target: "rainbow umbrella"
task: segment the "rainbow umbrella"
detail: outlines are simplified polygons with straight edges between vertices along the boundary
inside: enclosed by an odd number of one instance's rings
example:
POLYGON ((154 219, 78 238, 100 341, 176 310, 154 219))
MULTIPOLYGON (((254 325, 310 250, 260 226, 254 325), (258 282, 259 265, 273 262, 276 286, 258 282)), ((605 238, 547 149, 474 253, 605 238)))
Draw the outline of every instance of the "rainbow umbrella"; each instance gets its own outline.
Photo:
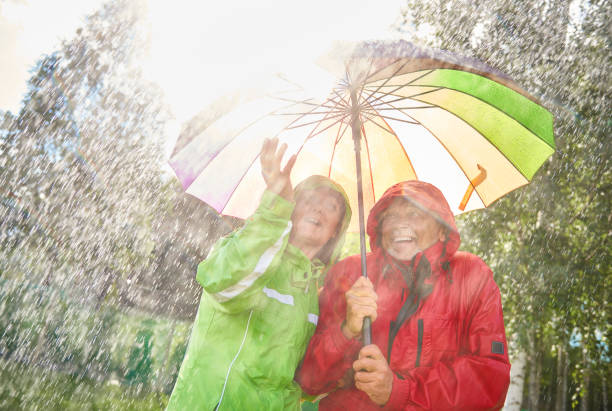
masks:
POLYGON ((536 99, 502 73, 478 61, 442 51, 422 48, 401 40, 392 42, 376 41, 353 44, 339 43, 319 61, 337 79, 322 99, 293 82, 283 81, 267 86, 264 93, 251 93, 232 109, 203 125, 188 128, 179 138, 170 162, 185 190, 211 205, 220 213, 245 218, 252 214, 265 187, 261 174, 258 156, 264 138, 275 137, 289 145, 288 153, 299 153, 291 176, 294 183, 313 174, 327 175, 343 186, 360 217, 348 228, 360 232, 362 259, 365 263, 364 209, 369 209, 389 186, 400 181, 415 179, 431 182, 442 191, 455 213, 486 207, 505 194, 528 183, 542 164, 555 151, 552 116, 536 99))

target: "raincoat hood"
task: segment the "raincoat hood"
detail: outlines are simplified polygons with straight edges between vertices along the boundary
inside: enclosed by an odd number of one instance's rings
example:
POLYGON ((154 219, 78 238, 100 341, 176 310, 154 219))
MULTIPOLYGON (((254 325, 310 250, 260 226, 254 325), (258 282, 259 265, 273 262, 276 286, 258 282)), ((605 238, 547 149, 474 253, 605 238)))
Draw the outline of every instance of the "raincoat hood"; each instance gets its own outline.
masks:
MULTIPOLYGON (((379 235, 380 214, 389 207, 393 199, 399 197, 407 200, 417 207, 426 212, 447 230, 446 252, 445 253, 446 258, 450 259, 454 253, 458 250, 460 243, 460 236, 457 230, 453 214, 445 198, 439 189, 431 184, 421 181, 412 180, 399 183, 390 187, 377 202, 370 211, 367 224, 367 233, 370 239, 370 245, 372 252, 381 249, 379 235)), ((435 243, 432 247, 441 242, 435 243)))
POLYGON ((350 222, 352 213, 349 203, 348 197, 343 188, 338 184, 332 180, 326 177, 318 175, 312 175, 301 182, 294 188, 294 196, 296 200, 306 191, 316 189, 320 187, 328 187, 340 194, 344 201, 345 209, 344 216, 337 231, 336 235, 329 240, 322 248, 316 256, 325 266, 325 271, 337 261, 344 243, 346 231, 350 222))

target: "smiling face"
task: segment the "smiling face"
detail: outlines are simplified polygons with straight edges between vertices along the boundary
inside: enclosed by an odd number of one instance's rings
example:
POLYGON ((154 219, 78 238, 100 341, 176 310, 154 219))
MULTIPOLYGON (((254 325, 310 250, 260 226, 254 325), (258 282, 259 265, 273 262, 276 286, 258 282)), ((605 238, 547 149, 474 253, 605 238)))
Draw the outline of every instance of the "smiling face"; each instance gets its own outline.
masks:
POLYGON ((291 233, 289 242, 299 248, 311 259, 337 232, 345 211, 343 206, 344 204, 341 195, 329 187, 322 186, 312 190, 306 190, 300 194, 296 201, 296 205, 291 218, 293 226, 291 233))
POLYGON ((387 209, 382 213, 380 225, 381 245, 391 256, 400 260, 411 260, 417 253, 426 249, 440 240, 444 240, 444 230, 437 221, 426 212, 421 210, 405 199, 401 198, 395 198, 387 209))

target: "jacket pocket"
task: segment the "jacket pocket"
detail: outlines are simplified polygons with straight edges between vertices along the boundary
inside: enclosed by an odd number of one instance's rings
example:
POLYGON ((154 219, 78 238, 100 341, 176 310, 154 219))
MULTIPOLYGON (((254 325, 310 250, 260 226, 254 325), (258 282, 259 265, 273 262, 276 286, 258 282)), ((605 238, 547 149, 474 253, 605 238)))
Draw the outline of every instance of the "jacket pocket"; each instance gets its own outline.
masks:
POLYGON ((458 323, 457 319, 440 317, 428 317, 419 320, 418 328, 419 336, 419 341, 421 341, 420 335, 422 334, 422 343, 417 344, 421 347, 419 359, 419 351, 417 351, 417 366, 430 366, 442 360, 449 360, 454 358, 458 353, 458 323))

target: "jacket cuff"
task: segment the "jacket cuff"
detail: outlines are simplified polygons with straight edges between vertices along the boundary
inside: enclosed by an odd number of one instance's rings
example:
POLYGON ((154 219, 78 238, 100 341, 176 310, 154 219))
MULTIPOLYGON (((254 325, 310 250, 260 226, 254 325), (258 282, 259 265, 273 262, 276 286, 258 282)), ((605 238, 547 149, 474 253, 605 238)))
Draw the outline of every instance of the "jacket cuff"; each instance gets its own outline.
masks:
POLYGON ((263 194, 261 200, 260 205, 260 209, 265 209, 275 215, 282 218, 290 219, 295 205, 293 202, 288 201, 284 198, 273 192, 266 189, 263 194))
POLYGON ((409 380, 404 380, 399 378, 396 373, 393 373, 393 382, 392 391, 388 401, 382 408, 382 409, 386 411, 395 410, 401 410, 405 408, 409 394, 409 380))
POLYGON ((361 346, 361 342, 357 339, 347 339, 343 333, 341 329, 341 325, 330 327, 330 337, 334 344, 338 352, 345 353, 345 356, 349 356, 353 354, 359 350, 361 346))

